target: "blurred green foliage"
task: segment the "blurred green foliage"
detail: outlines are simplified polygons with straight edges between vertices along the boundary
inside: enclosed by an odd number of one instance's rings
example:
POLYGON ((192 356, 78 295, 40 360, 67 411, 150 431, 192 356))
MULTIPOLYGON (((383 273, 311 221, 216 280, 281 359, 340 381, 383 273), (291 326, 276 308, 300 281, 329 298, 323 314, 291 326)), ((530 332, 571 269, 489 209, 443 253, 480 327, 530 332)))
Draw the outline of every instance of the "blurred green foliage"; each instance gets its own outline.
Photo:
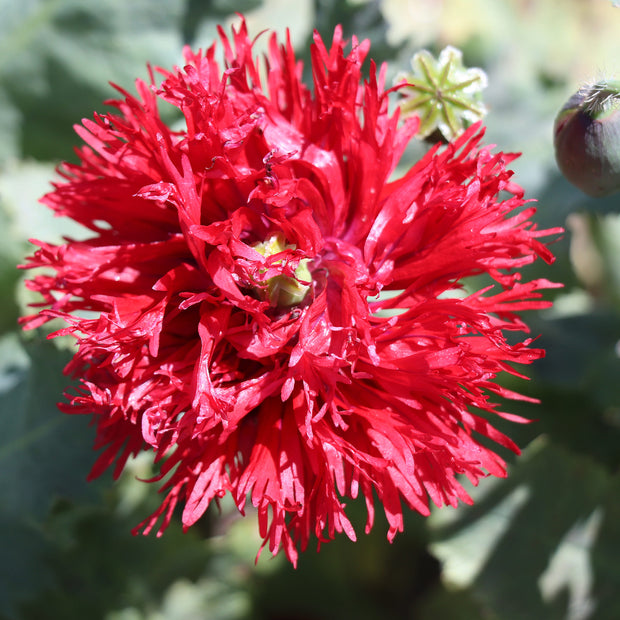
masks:
MULTIPOLYGON (((251 31, 290 28, 294 43, 303 59, 313 26, 328 38, 338 22, 347 36, 371 37, 373 58, 390 61, 388 78, 407 68, 412 53, 424 46, 435 53, 448 43, 462 48, 468 66, 480 66, 489 74, 487 141, 524 154, 516 163, 517 181, 539 200, 539 225, 568 227, 565 237, 554 245, 555 266, 533 265, 529 274, 564 282, 553 310, 530 314, 528 320, 548 356, 532 368, 530 383, 507 381, 509 385, 540 399, 543 404, 508 403, 508 409, 536 420, 524 426, 505 423, 525 452, 511 463, 509 478, 479 485, 475 506, 437 511, 428 519, 408 514, 405 533, 388 545, 383 521, 354 544, 344 538, 302 556, 296 572, 282 558, 253 560, 260 543, 252 515, 240 520, 226 503, 185 535, 176 523, 160 539, 130 536, 130 531, 158 502, 155 489, 134 479, 148 476, 148 465, 138 459, 118 484, 107 478, 87 485, 84 479, 94 459, 89 421, 60 414, 55 406, 68 382, 61 369, 71 353, 37 334, 20 335, 15 321, 27 302, 16 266, 27 252, 30 236, 52 240, 77 231, 50 216, 36 200, 48 189, 56 163, 73 155, 73 124, 99 110, 113 93, 109 81, 129 88, 136 77, 146 75, 145 63, 169 67, 181 61, 182 45, 208 46, 218 24, 233 20, 231 4, 222 0, 0 0, 0 288, 4 301, 0 310, 0 616, 4 620, 103 618, 121 620, 412 618, 419 619, 614 619, 620 617, 620 420, 620 220, 617 196, 594 201, 563 181, 553 161, 551 129, 556 111, 583 79, 618 71, 617 44, 620 15, 609 2, 522 0, 348 0, 243 0, 233 10, 247 13, 251 31)), ((363 506, 358 506, 358 531, 363 532, 363 506)))

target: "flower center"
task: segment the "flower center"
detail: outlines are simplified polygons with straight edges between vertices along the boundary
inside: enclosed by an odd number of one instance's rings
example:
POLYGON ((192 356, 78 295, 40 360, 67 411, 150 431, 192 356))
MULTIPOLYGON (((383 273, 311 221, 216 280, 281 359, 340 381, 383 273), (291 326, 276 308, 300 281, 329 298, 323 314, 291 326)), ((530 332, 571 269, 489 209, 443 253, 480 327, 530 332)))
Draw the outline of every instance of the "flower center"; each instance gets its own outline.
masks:
MULTIPOLYGON (((310 259, 301 259, 292 276, 282 274, 276 275, 265 280, 265 286, 258 288, 259 293, 263 299, 269 300, 271 306, 284 307, 290 307, 302 303, 309 289, 312 279, 308 266, 310 259)), ((266 258, 286 251, 296 249, 295 244, 286 244, 283 236, 279 233, 269 237, 266 241, 253 245, 254 249, 266 258)), ((275 260, 271 265, 282 265, 285 259, 275 260)), ((262 269, 260 273, 265 273, 267 269, 262 269)))

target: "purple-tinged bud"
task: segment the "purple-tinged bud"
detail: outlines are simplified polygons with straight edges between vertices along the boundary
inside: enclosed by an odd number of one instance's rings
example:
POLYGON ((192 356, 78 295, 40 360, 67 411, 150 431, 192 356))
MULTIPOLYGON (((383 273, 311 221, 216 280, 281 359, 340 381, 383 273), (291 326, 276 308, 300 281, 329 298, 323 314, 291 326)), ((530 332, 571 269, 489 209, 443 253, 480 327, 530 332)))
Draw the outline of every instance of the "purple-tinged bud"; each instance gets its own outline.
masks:
POLYGON ((564 176, 573 184, 590 196, 601 197, 620 191, 620 81, 616 80, 607 80, 584 86, 569 99, 555 119, 554 138, 556 161, 564 176))

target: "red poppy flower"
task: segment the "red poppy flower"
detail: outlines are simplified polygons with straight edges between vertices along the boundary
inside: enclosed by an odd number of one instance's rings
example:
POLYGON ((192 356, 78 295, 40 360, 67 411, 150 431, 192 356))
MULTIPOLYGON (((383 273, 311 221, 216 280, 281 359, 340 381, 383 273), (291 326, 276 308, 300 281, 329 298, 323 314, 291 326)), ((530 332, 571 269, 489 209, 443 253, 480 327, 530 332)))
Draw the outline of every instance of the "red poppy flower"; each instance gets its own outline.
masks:
POLYGON ((419 122, 389 112, 383 74, 372 64, 364 83, 361 68, 370 44, 354 39, 348 54, 338 28, 328 49, 317 34, 312 47, 313 89, 306 88, 289 40, 282 46, 272 36, 264 69, 254 58, 244 22, 230 40, 221 32, 225 66, 218 65, 215 45, 203 53, 186 50, 186 66, 162 73, 162 84, 137 82, 137 98, 120 89, 124 99, 110 102, 117 110, 86 120, 75 129, 87 145, 78 150, 79 164, 64 163, 61 180, 42 201, 59 215, 73 219, 92 231, 90 238, 54 245, 42 242, 27 266, 49 268, 27 284, 44 297, 38 314, 23 319, 28 328, 61 317, 78 348, 66 371, 82 382, 62 409, 95 416, 97 449, 103 449, 90 475, 96 477, 112 464, 117 477, 130 456, 151 451, 166 495, 159 510, 141 525, 145 533, 168 526, 175 506, 183 506, 182 523, 188 528, 202 516, 210 502, 230 493, 242 514, 248 500, 257 508, 260 533, 274 554, 281 547, 293 564, 313 534, 322 543, 341 531, 355 539, 343 500, 364 495, 368 509, 367 531, 372 527, 374 493, 387 514, 390 541, 403 527, 403 505, 428 515, 429 500, 438 505, 471 501, 457 476, 462 473, 474 484, 485 475, 505 476, 504 462, 479 436, 517 452, 517 446, 488 421, 499 412, 492 396, 513 396, 493 382, 497 374, 544 355, 527 340, 507 342, 505 332, 527 332, 517 312, 547 306, 539 290, 553 285, 544 279, 522 283, 518 269, 539 257, 550 263, 552 255, 538 239, 557 230, 537 230, 529 219, 533 214, 505 166, 516 156, 492 152, 481 144, 483 130, 476 125, 448 146, 437 146, 396 180, 390 180, 419 122), (486 273, 496 284, 468 296, 462 293, 463 278, 486 273), (180 111, 178 122, 166 125, 158 110, 159 101, 180 111))

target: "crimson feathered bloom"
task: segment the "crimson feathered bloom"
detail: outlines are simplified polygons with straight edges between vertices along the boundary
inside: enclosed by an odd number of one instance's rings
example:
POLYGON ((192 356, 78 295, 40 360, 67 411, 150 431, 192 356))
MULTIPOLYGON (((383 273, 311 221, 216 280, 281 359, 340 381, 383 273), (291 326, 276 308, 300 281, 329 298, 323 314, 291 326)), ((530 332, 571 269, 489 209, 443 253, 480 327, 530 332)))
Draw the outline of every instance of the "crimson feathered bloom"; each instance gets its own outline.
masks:
POLYGON ((478 438, 482 436, 518 453, 516 445, 489 422, 496 415, 516 419, 498 410, 494 395, 518 397, 493 383, 498 374, 543 356, 526 338, 506 340, 506 332, 528 332, 517 312, 547 306, 539 290, 553 285, 545 280, 522 282, 518 269, 540 257, 549 263, 553 256, 539 239, 557 231, 537 230, 530 218, 534 212, 505 166, 516 157, 481 146, 482 128, 475 125, 450 145, 436 147, 399 177, 391 180, 419 121, 389 112, 383 73, 372 64, 364 82, 361 69, 370 44, 353 39, 348 52, 339 27, 328 49, 317 34, 311 49, 313 88, 305 86, 289 40, 282 46, 272 35, 264 65, 255 60, 244 22, 230 40, 220 31, 224 62, 218 64, 216 44, 203 53, 186 50, 185 67, 159 71, 162 84, 137 82, 137 95, 109 102, 116 109, 75 127, 84 142, 77 164, 65 163, 60 171, 63 178, 42 201, 59 215, 71 218, 92 231, 88 238, 54 245, 42 241, 26 267, 47 267, 27 284, 43 296, 40 312, 23 320, 31 328, 58 317, 69 325, 55 334, 73 334, 78 349, 65 371, 82 382, 62 410, 94 416, 97 430, 95 448, 102 451, 89 476, 96 477, 112 464, 117 477, 130 457, 146 450, 152 453, 165 497, 158 511, 138 527, 147 533, 157 526, 160 535, 179 506, 186 529, 200 519, 211 502, 230 493, 242 514, 248 501, 257 509, 261 537, 273 553, 282 547, 293 564, 314 533, 320 544, 341 531, 355 539, 343 500, 363 495, 368 508, 367 532, 373 526, 375 494, 387 517, 390 541, 403 527, 403 505, 426 515, 431 501, 437 505, 471 502, 458 474, 475 484, 483 475, 505 476, 505 461, 478 438), (463 292, 462 279, 485 273, 491 285, 470 295, 463 292), (179 112, 177 121, 166 124, 157 109, 162 100, 179 112))

